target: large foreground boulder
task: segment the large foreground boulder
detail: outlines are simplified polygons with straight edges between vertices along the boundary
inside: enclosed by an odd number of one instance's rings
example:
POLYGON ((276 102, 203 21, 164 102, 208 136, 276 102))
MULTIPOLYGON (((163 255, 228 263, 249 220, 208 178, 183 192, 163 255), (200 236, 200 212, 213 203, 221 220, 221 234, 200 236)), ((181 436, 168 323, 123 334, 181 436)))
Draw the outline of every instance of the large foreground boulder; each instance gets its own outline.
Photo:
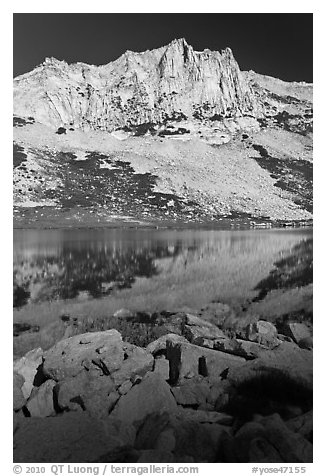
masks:
POLYGON ((105 374, 109 374, 120 368, 124 358, 123 345, 121 336, 118 331, 113 329, 101 332, 88 333, 71 337, 60 341, 44 354, 44 358, 43 371, 46 376, 57 381, 63 380, 66 378, 73 377, 85 369, 89 370, 94 368, 105 374))
POLYGON ((14 463, 66 463, 71 462, 86 463, 97 462, 105 455, 117 449, 133 446, 136 433, 134 428, 130 425, 109 417, 102 420, 94 419, 86 412, 79 413, 69 412, 53 418, 28 418, 19 421, 14 437, 14 463))

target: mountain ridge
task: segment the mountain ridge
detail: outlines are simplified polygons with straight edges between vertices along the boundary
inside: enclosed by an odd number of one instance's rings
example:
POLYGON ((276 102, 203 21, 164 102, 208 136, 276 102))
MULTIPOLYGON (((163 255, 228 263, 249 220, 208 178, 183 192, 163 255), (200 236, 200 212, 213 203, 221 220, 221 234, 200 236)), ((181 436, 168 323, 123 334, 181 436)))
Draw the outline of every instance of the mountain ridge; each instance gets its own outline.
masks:
POLYGON ((213 223, 226 218, 242 217, 264 220, 306 220, 312 218, 312 144, 313 118, 312 85, 308 83, 288 82, 250 71, 241 72, 230 48, 215 53, 207 49, 198 53, 183 39, 178 39, 163 47, 143 52, 127 52, 109 64, 97 66, 79 62, 69 65, 65 61, 49 58, 34 70, 14 79, 14 193, 15 215, 18 224, 44 222, 46 216, 52 213, 51 224, 92 222, 107 223, 123 217, 141 223, 168 221, 172 223, 213 223))
POLYGON ((198 111, 204 117, 212 117, 216 114, 221 114, 226 117, 235 114, 242 115, 246 113, 256 116, 262 114, 250 87, 243 78, 230 48, 217 52, 206 50, 197 52, 183 39, 173 41, 165 47, 140 53, 127 51, 116 60, 105 65, 97 66, 80 63, 70 64, 50 57, 31 72, 14 79, 15 114, 23 116, 32 116, 41 122, 56 126, 74 125, 79 128, 99 128, 110 131, 119 127, 138 125, 145 122, 161 123, 168 117, 178 113, 190 117, 198 111))

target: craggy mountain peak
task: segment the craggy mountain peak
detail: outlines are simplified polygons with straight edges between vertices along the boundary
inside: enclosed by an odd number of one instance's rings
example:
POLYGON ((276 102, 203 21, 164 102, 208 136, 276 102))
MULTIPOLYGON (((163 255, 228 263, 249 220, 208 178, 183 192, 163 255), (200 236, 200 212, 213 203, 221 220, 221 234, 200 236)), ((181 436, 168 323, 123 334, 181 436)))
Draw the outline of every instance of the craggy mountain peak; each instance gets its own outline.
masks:
POLYGON ((206 49, 199 53, 182 38, 173 41, 164 47, 140 53, 127 51, 116 60, 105 65, 97 66, 81 63, 71 64, 52 58, 48 58, 31 72, 14 79, 14 113, 19 116, 27 117, 31 116, 37 121, 54 127, 67 126, 84 129, 98 129, 110 131, 121 128, 136 126, 142 124, 160 124, 177 118, 202 120, 219 116, 226 117, 249 115, 256 117, 262 115, 262 109, 249 83, 240 70, 230 48, 217 52, 206 49))
POLYGON ((197 51, 182 38, 159 48, 142 52, 127 51, 113 62, 98 66, 79 62, 72 64, 53 58, 48 58, 32 71, 14 79, 14 211, 17 224, 29 226, 40 221, 47 224, 105 223, 123 219, 144 223, 210 223, 225 219, 304 220, 312 218, 312 143, 313 121, 312 84, 289 82, 252 72, 241 71, 229 47, 221 51, 197 51))

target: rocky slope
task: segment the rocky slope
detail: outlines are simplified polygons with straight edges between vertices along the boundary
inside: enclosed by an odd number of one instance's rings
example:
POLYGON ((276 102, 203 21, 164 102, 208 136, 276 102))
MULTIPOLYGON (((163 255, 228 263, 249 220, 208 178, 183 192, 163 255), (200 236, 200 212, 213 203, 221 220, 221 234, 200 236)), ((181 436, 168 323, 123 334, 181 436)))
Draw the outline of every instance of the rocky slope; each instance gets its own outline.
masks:
POLYGON ((14 201, 18 225, 43 223, 49 226, 86 223, 108 223, 122 218, 139 222, 214 222, 225 217, 260 218, 272 220, 306 220, 312 217, 312 85, 304 83, 289 83, 252 72, 241 72, 229 47, 220 53, 207 50, 196 52, 183 38, 158 49, 141 53, 127 52, 115 61, 103 66, 95 66, 79 63, 71 65, 51 58, 30 72, 14 79, 14 201))
MULTIPOLYGON (((304 324, 292 323, 280 335, 273 324, 259 320, 248 323, 237 329, 233 338, 229 339, 225 325, 230 317, 227 307, 216 304, 211 310, 218 326, 201 317, 187 313, 171 313, 159 316, 160 324, 155 326, 158 338, 151 335, 150 342, 134 345, 132 336, 123 341, 120 333, 113 328, 99 332, 88 332, 76 335, 76 329, 67 321, 66 336, 48 350, 34 349, 14 362, 14 462, 81 462, 196 463, 203 462, 312 463, 312 337, 304 324)), ((120 310, 122 320, 129 322, 134 316, 126 310, 120 310)))

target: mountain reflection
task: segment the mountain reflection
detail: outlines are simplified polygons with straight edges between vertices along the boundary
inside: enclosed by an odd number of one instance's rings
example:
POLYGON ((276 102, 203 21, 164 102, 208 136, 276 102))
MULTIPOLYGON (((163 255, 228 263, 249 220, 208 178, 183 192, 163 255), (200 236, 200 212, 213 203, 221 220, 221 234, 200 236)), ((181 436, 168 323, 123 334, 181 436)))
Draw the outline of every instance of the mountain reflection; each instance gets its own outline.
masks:
POLYGON ((45 255, 30 255, 26 257, 20 257, 19 261, 14 264, 14 307, 19 307, 31 300, 35 302, 42 300, 63 299, 75 298, 84 291, 94 298, 110 294, 113 290, 131 287, 137 277, 150 277, 157 273, 156 263, 157 259, 174 257, 180 252, 181 248, 178 244, 174 246, 158 245, 151 247, 124 248, 119 246, 109 246, 105 243, 89 243, 87 247, 81 246, 79 242, 73 244, 63 243, 62 248, 53 254, 45 255))
MULTIPOLYGON (((75 298, 79 300, 107 296, 122 289, 134 287, 138 278, 151 278, 152 285, 144 286, 144 293, 160 292, 161 296, 167 291, 170 303, 182 299, 187 302, 194 298, 221 299, 243 299, 256 290, 265 293, 275 285, 275 275, 272 283, 262 281, 270 273, 276 260, 284 258, 295 259, 296 265, 304 259, 303 269, 305 273, 311 259, 311 235, 306 231, 239 231, 107 230, 14 230, 14 270, 13 275, 14 307, 21 307, 28 303, 75 298)), ((299 276, 293 271, 291 283, 301 285, 299 276)), ((285 269, 281 265, 280 274, 285 269)))

